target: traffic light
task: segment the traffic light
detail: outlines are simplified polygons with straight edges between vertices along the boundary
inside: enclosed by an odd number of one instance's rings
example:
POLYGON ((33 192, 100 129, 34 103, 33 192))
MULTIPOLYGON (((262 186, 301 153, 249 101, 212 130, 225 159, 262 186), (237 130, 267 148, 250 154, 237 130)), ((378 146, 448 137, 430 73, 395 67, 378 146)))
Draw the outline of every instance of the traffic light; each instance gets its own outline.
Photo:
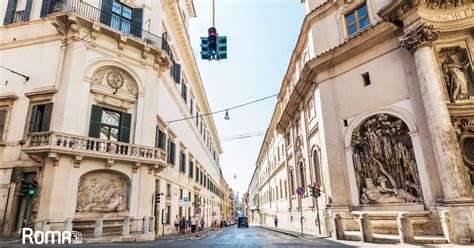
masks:
POLYGON ((163 193, 156 193, 155 198, 155 203, 156 205, 160 205, 161 199, 161 195, 162 197, 163 193))
POLYGON ((308 186, 310 195, 311 197, 315 197, 315 189, 310 183, 308 186))
POLYGON ((227 59, 227 36, 218 36, 217 31, 215 27, 208 28, 208 37, 201 37, 201 59, 208 60, 214 60, 227 59))
POLYGON ((34 181, 30 182, 28 192, 28 196, 31 197, 35 195, 36 195, 38 188, 38 183, 35 179, 34 181))
POLYGON ((317 198, 321 196, 321 188, 320 184, 315 183, 314 188, 315 196, 313 196, 317 198))
POLYGON ((29 190, 30 182, 24 179, 21 181, 20 192, 20 193, 24 195, 28 195, 29 190))
POLYGON ((217 39, 217 58, 218 60, 223 59, 227 59, 227 40, 226 36, 218 36, 217 39))

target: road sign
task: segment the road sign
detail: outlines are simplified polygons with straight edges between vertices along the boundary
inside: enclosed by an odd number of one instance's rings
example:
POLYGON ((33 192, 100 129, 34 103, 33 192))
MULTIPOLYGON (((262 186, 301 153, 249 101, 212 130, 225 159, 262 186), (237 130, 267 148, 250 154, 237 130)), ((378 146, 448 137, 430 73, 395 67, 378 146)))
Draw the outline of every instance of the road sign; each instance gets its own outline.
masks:
POLYGON ((301 196, 305 194, 305 187, 301 186, 296 189, 296 193, 301 196))
POLYGON ((189 203, 189 199, 186 195, 184 198, 183 196, 183 204, 187 205, 189 203))
POLYGON ((201 213, 201 208, 200 207, 196 207, 195 209, 195 213, 196 215, 200 215, 201 213))

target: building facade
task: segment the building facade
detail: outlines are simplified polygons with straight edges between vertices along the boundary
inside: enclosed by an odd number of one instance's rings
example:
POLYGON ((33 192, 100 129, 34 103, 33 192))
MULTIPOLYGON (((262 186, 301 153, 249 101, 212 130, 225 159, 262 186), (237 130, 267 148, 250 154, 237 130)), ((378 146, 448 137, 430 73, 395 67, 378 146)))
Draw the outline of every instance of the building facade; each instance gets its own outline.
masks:
POLYGON ((3 71, 0 93, 0 179, 1 186, 0 220, 3 236, 15 235, 24 224, 39 227, 43 220, 50 220, 52 230, 62 230, 62 222, 69 218, 73 220, 73 229, 89 235, 95 219, 104 218, 104 233, 111 232, 127 216, 132 219, 130 227, 132 233, 141 230, 141 221, 152 216, 152 222, 147 238, 172 232, 175 216, 200 216, 209 225, 213 219, 220 218, 223 194, 220 188, 226 184, 220 172, 219 157, 222 152, 212 115, 200 115, 211 112, 192 50, 188 33, 189 19, 196 16, 192 0, 85 0, 60 0, 26 1, 9 0, 0 2, 1 35, 0 54, 2 65, 27 76, 3 71), (31 197, 20 192, 22 182, 38 181, 38 193, 31 197))
POLYGON ((413 225, 416 233, 442 234, 439 219, 445 209, 452 214, 459 242, 474 242, 473 160, 474 90, 473 63, 474 47, 474 21, 472 1, 427 0, 337 1, 305 0, 307 12, 284 79, 274 113, 257 161, 257 170, 260 176, 261 222, 267 225, 274 215, 278 215, 280 227, 298 231, 302 225, 308 233, 330 233, 334 227, 329 220, 337 214, 343 215, 346 230, 358 230, 357 218, 363 213, 380 215, 387 211, 395 211, 392 220, 373 222, 376 233, 396 233, 396 213, 405 212, 417 218, 413 225), (321 184, 322 196, 316 199, 308 195, 307 184, 321 184), (295 192, 296 187, 306 187, 306 193, 300 198, 295 192))

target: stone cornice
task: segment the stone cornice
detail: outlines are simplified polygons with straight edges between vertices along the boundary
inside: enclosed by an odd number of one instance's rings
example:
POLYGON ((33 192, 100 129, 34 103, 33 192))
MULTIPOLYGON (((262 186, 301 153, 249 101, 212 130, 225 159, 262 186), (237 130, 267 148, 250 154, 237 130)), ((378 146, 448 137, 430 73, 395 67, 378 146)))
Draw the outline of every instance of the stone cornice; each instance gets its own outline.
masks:
POLYGON ((370 27, 336 47, 325 52, 312 59, 305 64, 298 81, 286 105, 277 127, 278 132, 283 133, 284 129, 288 126, 293 114, 295 114, 299 107, 302 99, 300 95, 301 92, 307 92, 317 82, 313 82, 316 72, 341 63, 357 55, 390 38, 394 37, 397 27, 387 22, 382 22, 370 27))
MULTIPOLYGON (((314 23, 322 19, 329 14, 336 10, 340 5, 336 2, 331 1, 327 1, 320 5, 313 10, 305 16, 296 45, 291 56, 289 64, 283 80, 282 87, 281 85, 280 93, 285 90, 287 84, 291 79, 291 75, 294 73, 296 61, 303 50, 308 38, 308 34, 311 27, 314 23)), ((279 101, 283 97, 283 93, 278 97, 279 101)))
MULTIPOLYGON (((184 56, 184 60, 190 76, 195 91, 201 101, 199 101, 201 106, 200 110, 204 113, 209 113, 211 112, 200 74, 197 65, 192 49, 185 25, 183 22, 177 1, 173 0, 164 0, 163 2, 164 9, 170 20, 176 35, 177 42, 184 56)), ((208 126, 214 138, 214 143, 216 147, 218 154, 222 154, 222 149, 215 124, 211 115, 208 115, 203 117, 206 118, 208 126)))

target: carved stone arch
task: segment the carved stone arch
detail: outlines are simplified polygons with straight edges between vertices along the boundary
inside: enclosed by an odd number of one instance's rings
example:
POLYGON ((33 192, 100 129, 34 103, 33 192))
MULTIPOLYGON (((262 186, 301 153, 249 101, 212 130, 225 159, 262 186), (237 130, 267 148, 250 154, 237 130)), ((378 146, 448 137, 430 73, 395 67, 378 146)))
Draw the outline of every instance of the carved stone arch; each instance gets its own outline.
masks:
POLYGON ((416 123, 414 122, 415 118, 411 113, 404 109, 399 107, 393 106, 384 106, 378 108, 374 110, 364 112, 360 114, 352 120, 347 128, 344 133, 344 144, 346 148, 350 148, 351 146, 352 132, 353 134, 354 129, 361 125, 361 123, 368 119, 370 115, 371 116, 381 113, 389 114, 395 116, 403 121, 407 126, 410 133, 418 133, 418 129, 416 123))
POLYGON ((288 169, 288 179, 289 189, 291 193, 290 194, 290 195, 294 195, 296 189, 295 178, 294 168, 291 165, 288 169))
POLYGON ((362 204, 370 204, 374 203, 381 204, 390 203, 421 202, 423 199, 419 174, 412 141, 409 134, 410 130, 406 123, 398 117, 390 114, 383 113, 379 113, 367 117, 356 127, 353 130, 350 146, 352 150, 352 157, 355 175, 355 179, 359 194, 359 199, 362 204))
POLYGON ((323 180, 322 179, 322 175, 321 156, 321 150, 318 145, 314 145, 311 150, 311 159, 312 163, 313 179, 314 183, 316 183, 320 185, 322 185, 323 180))
POLYGON ((84 76, 86 81, 92 83, 94 74, 100 69, 106 67, 110 67, 117 68, 123 71, 123 73, 129 76, 136 85, 137 93, 136 95, 140 95, 144 94, 144 81, 143 83, 138 74, 133 68, 119 60, 115 59, 101 58, 100 59, 94 60, 85 70, 84 76))
POLYGON ((123 173, 113 170, 93 170, 83 174, 79 179, 78 185, 76 205, 76 212, 83 213, 115 213, 126 212, 129 210, 130 206, 131 181, 129 177, 123 173))

